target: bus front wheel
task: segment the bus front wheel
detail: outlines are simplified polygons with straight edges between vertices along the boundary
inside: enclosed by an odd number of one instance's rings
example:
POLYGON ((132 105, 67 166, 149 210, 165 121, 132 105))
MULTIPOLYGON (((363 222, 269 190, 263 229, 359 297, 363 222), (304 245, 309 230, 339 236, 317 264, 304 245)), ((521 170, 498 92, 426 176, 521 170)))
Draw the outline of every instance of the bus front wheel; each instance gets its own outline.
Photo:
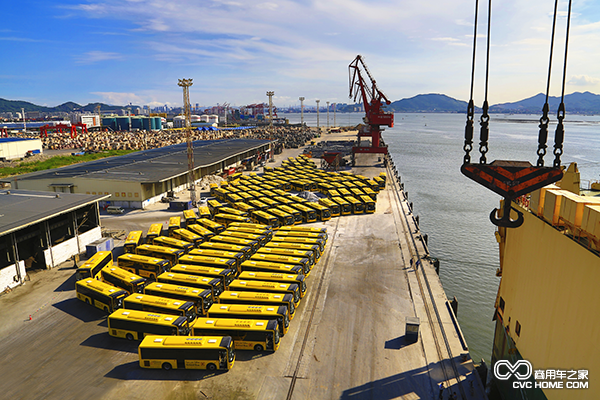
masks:
POLYGON ((162 364, 162 368, 165 370, 170 370, 172 369, 172 365, 170 363, 166 363, 166 362, 162 364))
POLYGON ((264 349, 262 345, 258 344, 254 346, 254 350, 260 352, 262 352, 264 349))
POLYGON ((207 364, 207 370, 211 371, 215 371, 217 368, 215 364, 211 363, 207 364))
MULTIPOLYGON (((132 341, 134 340, 134 338, 132 334, 131 333, 127 333, 129 334, 126 334, 126 339, 132 341)), ((163 366, 164 368, 164 365, 163 366)))

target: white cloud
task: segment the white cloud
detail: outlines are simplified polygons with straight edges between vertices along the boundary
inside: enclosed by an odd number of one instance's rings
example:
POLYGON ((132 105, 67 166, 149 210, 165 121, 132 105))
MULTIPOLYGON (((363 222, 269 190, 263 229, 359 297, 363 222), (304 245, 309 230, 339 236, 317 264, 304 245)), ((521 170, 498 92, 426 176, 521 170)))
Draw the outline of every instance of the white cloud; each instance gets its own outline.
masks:
POLYGON ((600 83, 600 79, 596 78, 594 78, 584 75, 575 75, 570 78, 567 83, 570 85, 577 86, 590 86, 597 85, 600 83))
POLYGON ((117 53, 100 51, 90 51, 80 55, 76 57, 77 62, 81 64, 90 64, 103 61, 112 60, 119 60, 124 59, 122 55, 117 53))
POLYGON ((116 105, 126 105, 130 103, 138 105, 146 104, 144 99, 134 93, 112 92, 91 92, 95 95, 101 97, 101 101, 109 104, 116 105))

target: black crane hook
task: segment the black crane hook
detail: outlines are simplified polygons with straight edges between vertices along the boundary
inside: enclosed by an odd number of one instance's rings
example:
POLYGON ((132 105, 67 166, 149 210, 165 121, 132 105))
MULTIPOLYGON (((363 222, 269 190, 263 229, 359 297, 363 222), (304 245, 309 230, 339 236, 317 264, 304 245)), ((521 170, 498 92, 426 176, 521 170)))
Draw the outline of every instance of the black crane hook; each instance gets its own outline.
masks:
POLYGON ((490 221, 495 225, 501 227, 512 228, 516 228, 522 225, 524 221, 523 213, 516 209, 512 207, 510 199, 505 199, 502 210, 502 218, 497 218, 498 209, 494 209, 490 214, 490 221), (514 210, 518 215, 516 220, 511 219, 510 216, 511 210, 514 210))

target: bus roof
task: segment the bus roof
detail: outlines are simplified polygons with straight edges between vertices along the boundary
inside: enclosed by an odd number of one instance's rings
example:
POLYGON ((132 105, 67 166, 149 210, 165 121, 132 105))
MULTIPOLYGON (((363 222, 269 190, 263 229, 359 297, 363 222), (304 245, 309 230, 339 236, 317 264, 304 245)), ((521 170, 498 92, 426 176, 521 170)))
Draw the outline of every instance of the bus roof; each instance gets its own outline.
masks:
POLYGON ((259 320, 243 319, 223 318, 197 318, 193 324, 193 328, 198 328, 200 329, 207 328, 211 329, 216 328, 232 328, 246 330, 275 330, 277 323, 276 319, 272 325, 271 321, 259 320))
POLYGON ((114 286, 98 280, 91 278, 87 278, 77 281, 76 284, 77 285, 83 286, 94 290, 105 295, 113 297, 118 297, 121 295, 129 295, 125 290, 118 288, 114 286))
POLYGON ((118 257, 118 261, 120 260, 124 260, 126 259, 135 262, 147 263, 152 264, 160 264, 158 265, 168 264, 169 262, 168 260, 136 254, 127 253, 118 257))
POLYGON ((185 317, 168 314, 159 314, 151 312, 125 309, 120 309, 109 315, 109 319, 134 320, 148 322, 161 325, 175 325, 177 326, 182 324, 187 320, 185 317))
POLYGON ((133 273, 123 269, 116 266, 105 266, 102 270, 119 278, 125 281, 133 282, 141 280, 145 281, 146 279, 133 273))
POLYGON ((214 348, 227 348, 231 346, 232 340, 231 336, 204 336, 200 337, 182 336, 163 336, 151 335, 145 337, 140 344, 139 347, 144 348, 178 347, 186 348, 193 347, 199 347, 211 349, 214 348))
POLYGON ((143 233, 140 229, 139 231, 130 231, 125 241, 125 243, 138 243, 143 233))
POLYGON ((194 306, 193 302, 186 301, 177 299, 168 298, 147 294, 142 294, 136 293, 129 296, 124 299, 125 302, 133 302, 143 304, 151 305, 155 305, 163 307, 170 308, 178 310, 183 309, 183 310, 188 309, 194 306))
POLYGON ((142 250, 148 250, 154 252, 168 254, 178 254, 183 253, 181 249, 174 248, 162 246, 144 244, 137 247, 135 251, 142 250))
POLYGON ((207 289, 202 289, 171 284, 166 283, 152 282, 146 286, 144 290, 148 289, 151 290, 155 290, 166 293, 176 295, 183 295, 201 298, 211 298, 212 294, 211 290, 207 289))

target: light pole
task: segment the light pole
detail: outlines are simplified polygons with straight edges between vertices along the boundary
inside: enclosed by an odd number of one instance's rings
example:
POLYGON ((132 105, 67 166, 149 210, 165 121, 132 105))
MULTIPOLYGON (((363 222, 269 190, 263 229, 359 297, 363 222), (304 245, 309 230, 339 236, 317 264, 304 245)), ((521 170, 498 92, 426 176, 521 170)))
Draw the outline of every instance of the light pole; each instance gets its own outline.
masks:
POLYGON ((304 105, 303 107, 303 102, 305 99, 305 97, 299 97, 299 99, 301 103, 301 124, 302 128, 304 126, 303 115, 304 105))
POLYGON ((336 120, 336 109, 337 103, 333 103, 334 117, 334 127, 337 127, 336 120))
POLYGON ((318 99, 316 99, 317 109, 317 129, 320 134, 320 121, 319 119, 320 115, 319 110, 319 106, 320 100, 318 99))
POLYGON ((188 189, 190 192, 190 199, 193 205, 196 206, 196 197, 195 180, 193 174, 194 165, 193 146, 191 138, 191 108, 189 100, 189 87, 193 85, 192 79, 179 79, 178 86, 183 87, 184 112, 185 120, 188 166, 188 189))
POLYGON ((327 131, 325 132, 329 133, 329 106, 330 102, 328 101, 326 102, 327 106, 327 131))
POLYGON ((273 122, 272 109, 273 107, 272 98, 274 94, 274 91, 267 91, 266 94, 269 98, 269 111, 270 127, 271 133, 273 130, 273 122))

